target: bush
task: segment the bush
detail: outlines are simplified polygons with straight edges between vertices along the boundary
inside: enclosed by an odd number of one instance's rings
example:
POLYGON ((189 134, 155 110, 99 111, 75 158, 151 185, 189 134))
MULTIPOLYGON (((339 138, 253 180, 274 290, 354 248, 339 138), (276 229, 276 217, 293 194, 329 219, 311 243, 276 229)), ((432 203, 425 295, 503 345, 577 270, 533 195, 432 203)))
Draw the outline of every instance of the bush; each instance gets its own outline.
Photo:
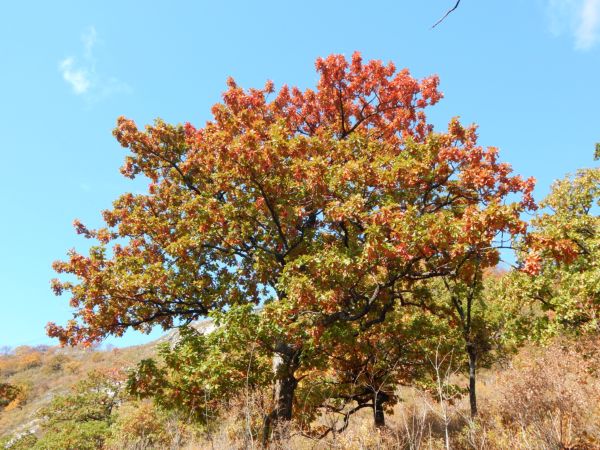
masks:
POLYGON ((47 430, 43 437, 38 440, 32 448, 36 450, 95 450, 103 448, 104 442, 109 432, 109 426, 106 421, 76 422, 72 421, 64 422, 47 430))
POLYGON ((26 403, 29 397, 31 389, 30 385, 24 384, 14 385, 12 384, 0 383, 0 411, 9 411, 21 406, 26 403))
POLYGON ((537 443, 533 447, 544 448, 592 448, 600 443, 600 425, 597 419, 600 413, 600 381, 597 377, 598 359, 566 342, 557 342, 544 349, 526 349, 515 359, 511 368, 501 373, 495 383, 496 391, 481 409, 486 414, 482 417, 484 427, 490 430, 496 430, 492 434, 503 438, 502 445, 514 446, 513 437, 525 433, 529 441, 537 443))
POLYGON ((167 417, 155 408, 151 401, 139 401, 125 404, 119 408, 110 431, 110 437, 108 441, 108 447, 112 449, 129 449, 166 448, 171 441, 171 437, 168 432, 166 427, 167 417))
POLYGON ((17 450, 28 450, 33 449, 37 441, 37 437, 32 433, 27 432, 14 436, 8 436, 0 440, 0 448, 4 449, 17 450))
POLYGON ((18 398, 21 393, 21 389, 16 386, 10 384, 4 383, 0 383, 0 411, 13 402, 14 400, 18 398))
POLYGON ((50 374, 62 371, 65 367, 71 360, 70 358, 65 355, 59 354, 58 355, 54 355, 49 358, 44 367, 44 373, 50 374))

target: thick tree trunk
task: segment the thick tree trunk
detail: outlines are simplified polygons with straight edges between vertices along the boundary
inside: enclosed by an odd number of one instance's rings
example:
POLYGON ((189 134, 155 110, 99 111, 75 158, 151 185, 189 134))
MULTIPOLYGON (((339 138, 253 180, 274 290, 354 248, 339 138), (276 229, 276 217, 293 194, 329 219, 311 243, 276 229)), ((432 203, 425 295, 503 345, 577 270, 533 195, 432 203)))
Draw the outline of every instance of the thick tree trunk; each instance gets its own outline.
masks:
POLYGON ((477 414, 476 384, 476 374, 477 354, 476 345, 473 343, 467 343, 466 349, 468 354, 469 362, 469 399, 470 403, 471 417, 474 418, 477 414))
POLYGON ((278 344, 277 351, 273 359, 273 369, 275 374, 274 393, 274 408, 264 417, 262 443, 266 447, 274 431, 277 432, 276 427, 283 422, 287 422, 292 419, 294 395, 298 382, 295 377, 294 374, 299 365, 300 351, 286 344, 278 344))
POLYGON ((275 401, 276 405, 275 406, 276 415, 277 419, 288 421, 292 419, 292 411, 295 389, 297 385, 297 381, 292 374, 287 374, 276 381, 274 389, 275 401))
POLYGON ((385 427, 385 415, 383 407, 385 403, 389 400, 389 396, 382 392, 374 392, 373 404, 374 424, 376 428, 381 428, 385 427))

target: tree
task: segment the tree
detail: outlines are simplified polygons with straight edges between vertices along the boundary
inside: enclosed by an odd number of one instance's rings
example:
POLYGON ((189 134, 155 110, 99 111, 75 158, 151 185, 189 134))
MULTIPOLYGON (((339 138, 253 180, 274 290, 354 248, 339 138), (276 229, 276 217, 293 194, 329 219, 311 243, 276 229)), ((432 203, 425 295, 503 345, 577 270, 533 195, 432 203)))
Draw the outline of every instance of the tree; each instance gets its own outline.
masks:
POLYGON ((515 320, 513 307, 504 303, 503 291, 499 294, 498 289, 506 275, 490 269, 484 271, 479 268, 479 263, 475 261, 471 267, 462 267, 467 273, 459 272, 453 276, 446 276, 421 283, 420 289, 415 289, 410 302, 434 314, 445 322, 446 330, 444 335, 448 341, 450 336, 457 335, 449 349, 441 349, 442 354, 453 353, 460 356, 462 349, 465 359, 469 382, 468 388, 471 417, 475 417, 478 411, 477 394, 477 371, 480 366, 488 366, 515 346, 510 334, 516 330, 511 322, 515 320))
POLYGON ((252 391, 264 388, 272 382, 271 360, 264 347, 258 344, 258 334, 260 330, 260 316, 245 305, 233 307, 225 313, 215 313, 211 315, 215 329, 209 333, 203 334, 190 327, 181 328, 179 338, 175 346, 165 342, 159 350, 160 362, 150 359, 143 360, 130 375, 128 382, 128 389, 131 394, 140 398, 152 398, 159 406, 171 410, 180 410, 188 417, 193 418, 207 426, 211 426, 214 421, 219 419, 218 411, 228 400, 244 391, 252 391))
POLYGON ((356 322, 340 322, 324 331, 318 342, 319 352, 322 356, 321 369, 309 374, 300 391, 299 396, 306 399, 304 392, 318 393, 321 397, 320 403, 315 402, 322 410, 339 414, 342 420, 341 427, 336 424, 318 430, 321 436, 330 432, 339 433, 347 427, 351 416, 365 407, 372 410, 374 427, 385 427, 385 412, 390 410, 399 400, 397 392, 398 385, 413 385, 425 382, 431 374, 429 360, 440 342, 440 336, 444 336, 443 348, 453 349, 457 341, 443 320, 419 308, 414 308, 398 303, 388 314, 385 321, 362 330, 356 322))
POLYGON ((38 449, 50 449, 81 450, 102 448, 103 444, 109 435, 109 429, 112 419, 113 410, 122 402, 122 378, 117 371, 104 373, 100 372, 90 372, 87 378, 74 385, 70 393, 54 397, 49 404, 45 405, 36 414, 41 421, 42 435, 31 448, 38 449))
POLYGON ((542 313, 537 315, 537 327, 542 336, 559 332, 577 333, 600 330, 600 218, 596 211, 600 204, 600 168, 581 169, 574 175, 555 182, 550 193, 541 205, 544 209, 532 222, 533 227, 524 261, 525 274, 515 274, 511 288, 514 294, 524 301, 533 300, 541 307, 542 313))
POLYGON ((282 87, 271 101, 267 98, 275 92, 271 82, 262 89, 243 90, 230 78, 222 103, 213 106, 213 118, 200 130, 189 124, 173 126, 159 120, 141 132, 130 119, 120 118, 114 133, 121 145, 131 150, 121 171, 128 177, 143 176, 150 180, 147 194, 123 194, 110 210, 102 212, 107 226, 93 231, 76 221, 77 232, 98 241, 85 256, 72 250, 67 261, 54 263, 56 271, 74 276, 77 282, 53 280, 55 293, 70 292, 75 317, 64 327, 49 323, 47 332, 64 344, 93 343, 110 334, 121 335, 130 327, 146 331, 157 325, 167 329, 237 304, 264 304, 263 314, 276 324, 276 340, 269 344, 277 359, 274 408, 266 424, 290 419, 298 380, 296 372, 310 361, 310 339, 339 322, 354 322, 363 330, 385 321, 386 316, 418 280, 453 274, 475 257, 484 269, 498 260, 494 239, 500 234, 520 235, 527 229, 519 214, 533 208, 533 181, 511 175, 510 165, 498 162, 497 149, 478 147, 475 127, 464 127, 454 118, 445 133, 434 133, 423 110, 441 99, 436 76, 417 81, 407 72, 374 60, 365 64, 357 52, 349 62, 339 54, 316 60, 320 79, 316 90, 282 87))

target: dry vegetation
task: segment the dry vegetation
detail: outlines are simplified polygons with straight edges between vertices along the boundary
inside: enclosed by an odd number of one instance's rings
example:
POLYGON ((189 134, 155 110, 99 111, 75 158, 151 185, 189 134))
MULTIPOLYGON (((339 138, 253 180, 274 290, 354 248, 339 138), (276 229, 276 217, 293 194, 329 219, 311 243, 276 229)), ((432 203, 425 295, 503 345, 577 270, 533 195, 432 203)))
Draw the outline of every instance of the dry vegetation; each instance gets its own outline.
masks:
MULTIPOLYGON (((600 355, 598 339, 577 341, 562 339, 545 346, 528 346, 504 366, 481 372, 480 413, 476 421, 469 420, 468 399, 450 395, 449 386, 466 382, 453 372, 439 373, 438 389, 427 393, 415 388, 400 388, 401 401, 388 416, 385 430, 373 429, 371 416, 366 410, 352 417, 347 431, 318 439, 292 427, 278 432, 283 438, 271 444, 270 448, 293 449, 490 449, 600 449, 600 355)), ((0 357, 0 383, 18 386, 20 394, 0 411, 0 434, 4 448, 61 448, 59 443, 39 447, 10 439, 32 430, 38 437, 44 433, 43 420, 37 412, 54 398, 69 392, 71 386, 87 378, 89 373, 121 374, 138 360, 152 353, 152 346, 104 350, 72 350, 22 347, 0 357)), ((108 449, 195 449, 200 448, 229 449, 260 448, 260 425, 270 401, 267 393, 247 393, 217 410, 205 410, 206 423, 192 423, 186 417, 158 409, 151 401, 138 401, 124 395, 113 411, 102 445, 108 449)), ((340 420, 339 416, 326 414, 319 419, 327 424, 340 420)))
POLYGON ((14 386, 19 390, 19 395, 0 409, 0 437, 31 429, 37 429, 39 420, 36 416, 36 411, 49 402, 54 396, 67 393, 70 387, 84 379, 93 371, 110 371, 116 368, 128 368, 152 351, 150 347, 141 346, 122 349, 101 350, 95 349, 71 349, 41 346, 36 347, 22 346, 10 351, 6 349, 0 357, 0 382, 14 386))
MULTIPOLYGON (((303 435, 300 430, 286 430, 287 438, 272 447, 284 449, 454 449, 600 449, 600 392, 598 340, 575 343, 561 339, 545 347, 526 347, 506 366, 483 372, 481 377, 480 414, 477 420, 470 421, 468 399, 462 398, 455 401, 444 393, 444 386, 461 380, 454 374, 441 374, 441 389, 439 397, 413 388, 401 389, 402 402, 395 406, 384 431, 373 429, 371 415, 365 412, 353 418, 346 432, 319 440, 303 435)), ((256 401, 252 409, 242 402, 235 408, 228 408, 229 414, 219 428, 206 435, 204 440, 195 442, 190 448, 252 448, 259 447, 249 431, 247 415, 258 416, 256 401)), ((324 416, 321 420, 340 420, 335 417, 324 416)))

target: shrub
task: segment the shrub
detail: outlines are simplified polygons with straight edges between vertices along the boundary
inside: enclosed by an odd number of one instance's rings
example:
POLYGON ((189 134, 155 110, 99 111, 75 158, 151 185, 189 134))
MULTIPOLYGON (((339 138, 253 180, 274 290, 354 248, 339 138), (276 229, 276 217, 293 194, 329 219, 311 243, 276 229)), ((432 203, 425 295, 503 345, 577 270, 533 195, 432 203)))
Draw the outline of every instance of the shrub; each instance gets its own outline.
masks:
POLYGON ((71 360, 67 355, 58 354, 50 357, 44 366, 44 371, 49 374, 50 374, 62 371, 65 367, 71 360))
POLYGON ((5 383, 0 383, 0 411, 6 407, 19 397, 21 393, 21 389, 11 384, 5 383))
POLYGON ((114 449, 167 448, 172 440, 166 428, 167 417, 154 406, 151 401, 141 401, 128 403, 119 408, 110 431, 110 437, 108 441, 108 447, 114 449))
POLYGON ((107 422, 103 421, 94 420, 86 422, 79 422, 69 421, 58 424, 49 429, 35 444, 32 448, 35 450, 96 450, 102 448, 109 431, 109 426, 107 422))
MULTIPOLYGON (((515 359, 511 368, 501 373, 496 381, 496 392, 488 402, 488 411, 484 418, 484 425, 491 429, 496 429, 495 434, 504 438, 511 434, 526 433, 539 448, 570 448, 591 446, 600 444, 600 425, 597 420, 600 409, 600 380, 595 376, 599 361, 594 355, 590 356, 566 342, 555 342, 546 349, 526 349, 515 359)), ((503 445, 514 445, 505 440, 503 445)))

